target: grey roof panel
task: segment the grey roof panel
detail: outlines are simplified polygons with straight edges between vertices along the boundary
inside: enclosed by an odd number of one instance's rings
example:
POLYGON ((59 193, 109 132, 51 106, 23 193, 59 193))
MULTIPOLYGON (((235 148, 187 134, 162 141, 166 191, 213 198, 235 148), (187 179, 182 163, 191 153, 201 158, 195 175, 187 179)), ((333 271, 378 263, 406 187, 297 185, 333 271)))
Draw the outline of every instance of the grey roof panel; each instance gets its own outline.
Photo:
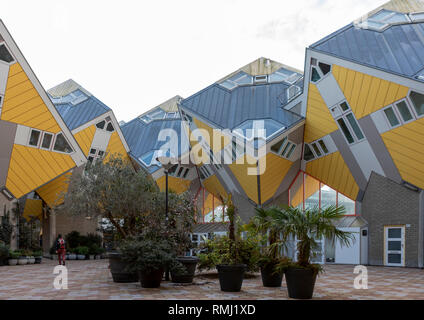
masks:
POLYGON ((393 73, 412 78, 424 67, 424 23, 393 25, 381 32, 356 27, 352 24, 345 27, 316 43, 311 46, 312 49, 320 51, 345 59, 376 68, 393 73))
MULTIPOLYGON (((186 108, 194 112, 207 119, 218 127, 232 129, 247 120, 270 118, 279 122, 284 126, 289 127, 303 118, 298 115, 281 108, 287 100, 285 93, 289 86, 288 84, 282 82, 269 84, 257 85, 240 86, 230 91, 217 84, 213 84, 188 98, 181 101, 181 106, 186 108), (286 97, 282 104, 281 97, 286 97)), ((301 80, 298 84, 302 85, 301 80)))
POLYGON ((56 104, 55 106, 59 113, 70 130, 73 130, 90 121, 111 110, 111 109, 104 104, 99 100, 93 96, 90 96, 84 101, 78 104, 74 105, 70 103, 64 104, 56 104))
POLYGON ((179 156, 189 151, 188 142, 181 131, 181 119, 174 119, 156 120, 146 124, 138 118, 136 118, 120 127, 126 140, 131 150, 131 154, 136 158, 138 158, 150 151, 158 149, 167 142, 162 141, 158 141, 158 137, 161 130, 166 129, 173 129, 177 133, 179 142, 179 156))

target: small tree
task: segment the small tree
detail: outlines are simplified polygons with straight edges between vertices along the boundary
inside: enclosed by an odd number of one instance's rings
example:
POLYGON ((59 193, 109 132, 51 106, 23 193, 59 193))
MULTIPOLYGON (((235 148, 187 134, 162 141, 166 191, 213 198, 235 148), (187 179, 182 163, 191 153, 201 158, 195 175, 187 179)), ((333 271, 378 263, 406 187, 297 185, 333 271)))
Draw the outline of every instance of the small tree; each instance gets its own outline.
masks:
POLYGON ((296 237, 298 241, 297 244, 297 260, 296 265, 306 268, 310 268, 320 270, 319 266, 311 264, 311 257, 313 248, 317 246, 316 239, 326 238, 332 240, 338 239, 344 245, 349 246, 352 238, 352 233, 340 230, 335 226, 334 222, 343 217, 345 213, 345 207, 330 206, 322 210, 317 207, 311 209, 301 210, 298 208, 290 207, 280 210, 278 223, 286 239, 289 237, 296 237))
POLYGON ((8 211, 4 208, 4 213, 2 217, 0 217, 0 241, 4 242, 6 245, 10 245, 10 243, 13 227, 11 223, 10 222, 10 212, 8 211))
POLYGON ((143 170, 136 172, 130 163, 112 155, 108 162, 104 163, 100 161, 93 163, 88 163, 84 171, 81 175, 73 174, 69 182, 69 187, 64 204, 56 208, 59 213, 63 212, 85 216, 106 218, 115 228, 122 240, 138 233, 137 227, 144 224, 149 216, 157 214, 157 205, 160 194, 159 190, 154 180, 149 177, 143 170))

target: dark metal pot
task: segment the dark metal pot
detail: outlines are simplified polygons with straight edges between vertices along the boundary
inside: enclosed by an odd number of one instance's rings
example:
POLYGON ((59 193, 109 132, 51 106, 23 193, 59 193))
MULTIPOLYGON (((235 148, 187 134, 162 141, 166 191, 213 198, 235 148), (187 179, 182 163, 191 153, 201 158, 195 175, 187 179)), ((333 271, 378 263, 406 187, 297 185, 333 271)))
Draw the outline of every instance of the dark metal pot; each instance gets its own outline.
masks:
POLYGON ((241 289, 243 281, 245 271, 247 267, 245 264, 240 264, 236 265, 216 265, 218 272, 221 291, 230 292, 239 292, 241 289))
POLYGON ((139 281, 138 274, 134 272, 128 272, 126 269, 127 264, 121 259, 121 254, 117 252, 110 252, 107 254, 108 260, 109 258, 110 269, 112 276, 114 282, 123 283, 135 282, 139 281))
POLYGON ((308 269, 292 267, 289 267, 285 273, 286 282, 288 291, 289 298, 302 299, 311 299, 313 295, 314 287, 317 275, 312 269, 308 269))
POLYGON ((186 272, 185 274, 178 274, 174 272, 171 271, 171 276, 172 282, 177 283, 192 283, 195 273, 197 264, 199 259, 196 257, 178 257, 176 260, 185 266, 186 272))
POLYGON ((139 271, 139 273, 138 273, 141 285, 144 288, 157 288, 159 287, 163 277, 164 269, 162 268, 158 270, 148 271, 139 271))
POLYGON ((269 264, 264 267, 261 267, 261 272, 262 282, 264 287, 281 287, 282 282, 284 274, 285 273, 275 273, 274 269, 276 265, 270 264, 269 264))

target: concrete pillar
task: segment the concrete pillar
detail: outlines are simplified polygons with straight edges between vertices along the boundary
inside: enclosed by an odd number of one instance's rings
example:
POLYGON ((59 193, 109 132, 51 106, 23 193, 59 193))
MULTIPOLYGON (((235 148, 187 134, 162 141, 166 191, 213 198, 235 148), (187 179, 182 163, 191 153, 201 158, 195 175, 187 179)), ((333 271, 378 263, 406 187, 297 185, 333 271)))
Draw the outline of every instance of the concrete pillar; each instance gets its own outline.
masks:
POLYGON ((49 248, 51 248, 55 241, 57 236, 56 233, 56 214, 53 209, 51 209, 49 217, 49 248))

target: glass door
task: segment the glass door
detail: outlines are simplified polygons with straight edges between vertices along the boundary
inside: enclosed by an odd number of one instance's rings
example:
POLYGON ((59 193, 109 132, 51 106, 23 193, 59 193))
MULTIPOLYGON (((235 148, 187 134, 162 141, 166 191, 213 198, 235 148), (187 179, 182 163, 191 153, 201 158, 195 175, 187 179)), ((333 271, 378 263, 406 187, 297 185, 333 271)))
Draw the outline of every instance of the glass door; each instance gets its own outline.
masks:
POLYGON ((404 246, 405 230, 404 226, 391 227, 385 227, 385 265, 390 266, 404 266, 404 246))

